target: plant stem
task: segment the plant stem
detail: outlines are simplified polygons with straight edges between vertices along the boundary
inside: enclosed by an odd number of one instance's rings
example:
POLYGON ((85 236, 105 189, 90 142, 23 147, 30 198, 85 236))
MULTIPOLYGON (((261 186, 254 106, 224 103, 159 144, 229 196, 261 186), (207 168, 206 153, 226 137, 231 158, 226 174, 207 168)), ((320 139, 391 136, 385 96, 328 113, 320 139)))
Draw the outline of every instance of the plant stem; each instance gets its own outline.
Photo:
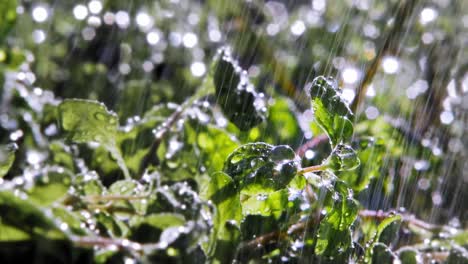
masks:
POLYGON ((304 168, 298 172, 298 174, 302 174, 310 172, 317 172, 322 171, 327 168, 326 167, 325 165, 313 165, 315 166, 311 166, 304 168))
MULTIPOLYGON (((186 109, 193 105, 193 103, 202 98, 214 92, 214 88, 212 83, 212 79, 208 73, 202 83, 200 87, 195 94, 194 94, 189 98, 177 109, 169 117, 158 129, 159 131, 148 152, 143 159, 141 163, 139 168, 140 174, 147 168, 150 163, 157 165, 159 164, 159 160, 156 153, 158 148, 165 136, 180 117, 186 109)), ((214 70, 211 68, 210 72, 214 70)))
MULTIPOLYGON (((320 215, 314 217, 310 217, 314 220, 301 221, 290 226, 289 227, 286 232, 282 231, 275 231, 259 236, 252 240, 246 242, 240 247, 240 251, 243 252, 256 249, 264 246, 275 241, 288 239, 289 235, 298 234, 304 232, 308 228, 312 227, 320 222, 320 215)), ((423 220, 417 219, 414 215, 408 214, 401 214, 403 222, 406 222, 422 228, 432 232, 437 232, 443 229, 443 226, 441 226, 425 222, 423 220)), ((364 210, 359 211, 359 216, 365 218, 373 218, 383 220, 388 217, 395 213, 390 212, 386 212, 379 210, 377 211, 364 209, 364 210)))
POLYGON ((306 151, 310 149, 316 148, 316 147, 325 142, 328 140, 328 136, 325 134, 321 134, 319 135, 304 143, 304 144, 297 148, 297 150, 295 151, 298 156, 302 157, 304 156, 306 151))
POLYGON ((366 95, 367 88, 372 81, 382 60, 383 56, 391 51, 394 53, 398 53, 399 47, 401 43, 402 37, 404 33, 402 29, 405 23, 411 16, 415 7, 417 0, 408 0, 404 1, 399 1, 398 3, 397 12, 394 18, 393 26, 386 37, 385 36, 385 41, 379 50, 371 64, 368 67, 365 72, 364 78, 360 81, 355 98, 351 105, 351 109, 355 114, 366 95))
POLYGON ((110 201, 127 200, 140 200, 148 198, 148 196, 146 195, 137 195, 133 196, 129 195, 89 195, 82 198, 86 201, 89 202, 110 201))

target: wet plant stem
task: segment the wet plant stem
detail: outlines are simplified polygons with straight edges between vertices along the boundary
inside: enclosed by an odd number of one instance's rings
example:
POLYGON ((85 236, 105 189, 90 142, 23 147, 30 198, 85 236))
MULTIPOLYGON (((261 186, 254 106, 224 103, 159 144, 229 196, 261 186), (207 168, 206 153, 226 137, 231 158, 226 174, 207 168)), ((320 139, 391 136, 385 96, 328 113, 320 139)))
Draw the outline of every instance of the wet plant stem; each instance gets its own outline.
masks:
MULTIPOLYGON (((275 231, 259 236, 254 239, 244 243, 240 250, 240 251, 244 252, 247 250, 254 250, 265 246, 270 243, 275 242, 286 239, 292 235, 297 234, 295 235, 305 232, 309 228, 320 223, 320 214, 316 217, 312 217, 313 219, 308 219, 307 221, 303 221, 296 223, 292 225, 285 231, 275 231)), ((439 232, 445 227, 425 222, 423 220, 417 219, 414 215, 410 214, 400 214, 403 222, 422 228, 431 232, 439 232)), ((395 214, 396 213, 390 212, 386 212, 379 210, 377 211, 364 209, 364 210, 359 211, 359 216, 363 218, 371 218, 376 219, 380 221, 395 214)))
POLYGON ((90 195, 83 197, 83 200, 87 202, 91 202, 91 203, 103 201, 119 201, 123 200, 127 201, 132 200, 139 200, 146 199, 149 197, 146 195, 133 195, 135 196, 129 195, 90 195))
POLYGON ((323 143, 328 141, 328 136, 325 134, 321 134, 319 135, 304 143, 304 144, 297 148, 297 150, 295 151, 298 156, 303 157, 305 154, 307 150, 316 148, 317 147, 323 143))
POLYGON ((417 0, 407 0, 403 1, 397 1, 398 5, 396 13, 393 20, 393 25, 386 37, 384 42, 378 51, 374 59, 371 63, 366 69, 365 74, 363 78, 360 82, 357 91, 356 96, 354 100, 351 104, 351 110, 356 113, 360 105, 364 99, 368 87, 371 83, 384 56, 385 55, 391 52, 397 54, 399 49, 400 43, 405 31, 403 28, 405 24, 410 18, 413 12, 416 5, 417 0))
POLYGON ((179 119, 182 115, 185 110, 191 106, 197 101, 210 94, 214 92, 214 88, 211 83, 211 78, 205 76, 205 78, 197 92, 188 99, 178 108, 170 115, 166 122, 162 124, 157 128, 158 134, 152 144, 147 154, 143 159, 140 165, 139 171, 141 175, 145 169, 151 164, 155 165, 159 165, 159 160, 157 156, 157 150, 162 141, 165 137, 171 128, 179 119))
POLYGON ((298 173, 298 174, 302 174, 312 172, 317 172, 322 171, 326 169, 326 166, 324 165, 313 165, 315 166, 311 166, 301 169, 298 173))

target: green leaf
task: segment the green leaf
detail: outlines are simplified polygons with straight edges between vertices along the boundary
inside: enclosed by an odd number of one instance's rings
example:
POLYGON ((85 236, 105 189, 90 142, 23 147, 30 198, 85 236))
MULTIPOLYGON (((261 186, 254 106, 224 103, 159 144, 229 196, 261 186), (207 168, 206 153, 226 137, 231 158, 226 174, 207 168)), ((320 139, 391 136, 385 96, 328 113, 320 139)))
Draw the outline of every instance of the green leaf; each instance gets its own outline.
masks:
POLYGON ((7 34, 16 22, 17 14, 16 8, 17 6, 17 0, 3 0, 1 5, 3 6, 0 9, 0 17, 2 21, 0 24, 0 44, 1 44, 5 41, 7 34))
POLYGON ((221 48, 214 66, 213 81, 215 88, 218 102, 227 118, 241 130, 246 131, 262 122, 265 118, 265 114, 266 110, 263 95, 255 92, 254 88, 245 72, 238 66, 238 64, 232 56, 228 48, 221 48))
POLYGON ((320 222, 315 249, 315 254, 331 257, 347 252, 352 243, 350 226, 354 223, 358 213, 358 206, 356 201, 349 196, 345 196, 340 193, 335 193, 331 195, 334 202, 332 209, 327 214, 325 218, 320 222))
POLYGON ((71 152, 70 147, 64 144, 63 142, 59 141, 54 141, 49 144, 49 147, 51 155, 51 159, 53 162, 53 164, 59 165, 64 167, 72 171, 75 169, 74 157, 73 156, 71 152))
POLYGON ((353 143, 353 147, 356 151, 358 157, 360 161, 360 166, 356 170, 348 172, 346 171, 339 174, 340 179, 344 180, 354 190, 358 192, 366 188, 372 179, 378 176, 382 165, 383 158, 385 154, 386 147, 382 139, 375 139, 371 137, 365 137, 367 138, 362 138, 353 143))
POLYGON ((384 244, 379 242, 380 243, 377 243, 373 246, 372 251, 371 263, 375 264, 380 263, 394 263, 394 259, 395 260, 399 258, 384 244))
POLYGON ((343 100, 340 95, 340 91, 337 87, 336 82, 330 78, 326 78, 322 76, 318 76, 313 81, 309 88, 309 92, 312 102, 312 108, 313 108, 316 121, 329 137, 332 147, 334 147, 340 143, 349 141, 353 133, 353 125, 351 121, 353 119, 353 115, 347 104, 343 100))
POLYGON ((76 194, 85 196, 90 195, 100 195, 104 192, 105 188, 100 180, 98 175, 94 172, 87 172, 89 173, 76 175, 72 183, 76 194))
POLYGON ((210 258, 214 258, 219 263, 226 263, 231 262, 234 256, 234 249, 238 244, 240 237, 239 226, 242 219, 242 212, 239 195, 234 182, 230 176, 222 172, 218 172, 212 174, 206 188, 201 190, 201 197, 206 200, 211 200, 216 208, 215 214, 213 220, 213 229, 211 233, 209 242, 204 247, 205 252, 210 258))
POLYGON ((410 247, 403 247, 398 250, 398 256, 402 264, 416 264, 420 261, 417 260, 421 258, 421 257, 417 249, 410 247))
POLYGON ((230 153, 236 149, 239 145, 236 139, 225 131, 212 125, 208 124, 205 126, 191 122, 186 124, 185 129, 187 137, 187 143, 199 150, 200 158, 203 162, 203 164, 207 169, 207 173, 213 173, 223 169, 224 162, 230 153))
POLYGON ((96 142, 102 144, 112 155, 116 159, 117 163, 124 173, 125 177, 129 179, 130 175, 120 152, 116 145, 116 140, 118 124, 118 117, 114 112, 108 111, 105 105, 96 101, 79 99, 66 99, 58 106, 59 116, 59 122, 63 131, 67 133, 67 137, 74 142, 79 143, 83 143, 96 142))
POLYGON ((465 248, 461 246, 453 245, 453 246, 450 251, 449 256, 446 263, 449 264, 467 264, 468 262, 468 250, 465 248))
POLYGON ((274 99, 274 103, 268 107, 268 115, 266 123, 265 131, 269 131, 263 136, 266 138, 265 141, 278 144, 291 144, 296 142, 300 136, 301 130, 298 121, 294 112, 296 111, 294 104, 292 101, 285 97, 278 96, 274 99))
POLYGON ((2 233, 0 237, 4 240, 21 240, 28 237, 37 238, 41 237, 51 239, 66 239, 65 234, 57 227, 55 223, 44 214, 44 212, 28 201, 17 197, 7 191, 0 191, 0 230, 6 229, 11 231, 9 233, 10 236, 6 236, 2 233))
POLYGON ((9 144, 4 146, 0 146, 0 178, 4 177, 8 172, 13 164, 13 163, 15 159, 15 153, 18 147, 15 143, 11 143, 9 144))
POLYGON ((296 157, 295 152, 288 146, 282 145, 278 146, 274 146, 264 143, 250 143, 237 148, 234 152, 230 154, 225 163, 224 170, 227 174, 233 178, 242 194, 251 195, 256 195, 262 193, 269 193, 284 188, 293 179, 296 174, 298 165, 295 159, 296 157))
POLYGON ((61 222, 66 224, 68 229, 74 234, 79 235, 87 235, 88 231, 81 225, 81 220, 79 216, 74 212, 71 212, 65 208, 58 206, 51 209, 53 216, 54 214, 54 218, 61 222))
POLYGON ((330 169, 334 171, 347 171, 356 169, 360 165, 360 161, 355 150, 349 146, 344 144, 338 144, 333 150, 329 157, 325 162, 326 166, 330 169))
POLYGON ((141 194, 139 191, 141 191, 136 187, 140 187, 137 181, 133 180, 120 180, 115 182, 110 186, 109 186, 108 190, 110 194, 124 195, 141 194))
POLYGON ((160 241, 162 233, 166 230, 173 227, 181 227, 186 223, 185 219, 182 215, 173 213, 160 213, 158 214, 151 214, 147 216, 143 217, 136 217, 131 220, 130 225, 131 232, 130 237, 133 240, 140 242, 156 242, 160 241))
POLYGON ((32 188, 27 191, 30 200, 40 205, 47 206, 65 196, 71 184, 72 175, 70 173, 59 167, 51 167, 43 170, 40 175, 36 176, 34 179, 34 184, 32 188))
POLYGON ((277 219, 280 217, 283 212, 287 209, 289 201, 288 200, 288 191, 284 189, 278 191, 267 194, 260 194, 252 196, 242 201, 242 213, 244 216, 250 215, 273 216, 277 219))
POLYGON ((376 238, 378 242, 381 242, 388 245, 394 241, 400 228, 401 222, 401 216, 399 215, 395 215, 389 217, 385 219, 378 225, 376 238))

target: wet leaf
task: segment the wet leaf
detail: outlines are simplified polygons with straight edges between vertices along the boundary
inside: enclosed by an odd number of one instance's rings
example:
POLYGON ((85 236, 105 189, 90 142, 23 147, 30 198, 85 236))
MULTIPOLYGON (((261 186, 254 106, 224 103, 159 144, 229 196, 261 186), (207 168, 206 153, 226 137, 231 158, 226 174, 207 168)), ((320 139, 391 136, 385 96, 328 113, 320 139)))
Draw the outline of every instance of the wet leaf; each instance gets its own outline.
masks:
POLYGON ((356 170, 352 171, 348 171, 340 173, 339 177, 347 183, 354 190, 359 192, 366 188, 372 179, 379 176, 379 172, 382 166, 383 156, 384 158, 386 148, 382 139, 376 139, 370 137, 366 138, 362 138, 353 143, 353 147, 356 151, 358 157, 360 161, 360 166, 356 170))
POLYGON ((325 162, 326 166, 330 169, 334 171, 347 171, 356 169, 360 165, 360 161, 356 152, 353 148, 347 145, 343 144, 338 144, 332 151, 332 152, 328 158, 325 162))
POLYGON ((358 213, 358 206, 356 201, 348 196, 344 196, 341 194, 335 193, 333 199, 334 201, 332 209, 328 212, 326 216, 320 223, 320 224, 317 236, 317 241, 315 249, 315 253, 319 255, 330 256, 340 255, 341 254, 346 253, 351 245, 351 232, 350 227, 354 222, 358 213))
POLYGON ((96 101, 79 99, 66 99, 58 106, 59 116, 59 122, 61 127, 67 134, 67 138, 74 142, 79 143, 97 142, 103 145, 112 155, 116 159, 117 163, 124 173, 126 178, 130 178, 130 175, 119 150, 116 145, 116 140, 118 124, 118 117, 114 112, 108 111, 105 105, 96 101))
POLYGON ((398 256, 402 264, 416 264, 420 261, 417 260, 421 258, 421 257, 417 249, 409 247, 403 247, 398 250, 398 256))
POLYGON ((15 143, 12 143, 4 146, 0 146, 0 178, 4 177, 8 172, 13 164, 13 163, 15 159, 15 153, 18 147, 15 143))
POLYGON ((283 212, 287 209, 289 201, 288 198, 288 191, 284 189, 278 191, 267 194, 260 193, 256 195, 251 196, 245 200, 242 201, 242 212, 244 216, 250 215, 273 216, 277 219, 280 217, 283 212))
POLYGON ((268 107, 268 114, 265 131, 269 132, 263 137, 267 138, 269 143, 282 144, 291 144, 296 142, 300 136, 301 130, 297 119, 295 113, 296 110, 292 101, 287 98, 279 96, 275 98, 274 104, 268 107))
POLYGON ((34 184, 32 188, 27 190, 28 195, 30 200, 40 205, 47 206, 53 203, 64 197, 68 191, 70 184, 71 186, 72 176, 69 172, 67 172, 62 168, 51 167, 53 168, 48 168, 42 171, 40 175, 36 176, 34 179, 34 184))
POLYGON ((353 118, 353 114, 347 105, 340 96, 340 92, 334 80, 322 76, 320 76, 315 78, 310 86, 308 91, 312 101, 312 107, 314 111, 315 119, 328 136, 332 147, 334 147, 340 143, 349 141, 353 133, 353 125, 351 121, 353 118))
POLYGON ((284 188, 293 178, 296 174, 297 170, 297 164, 294 151, 288 146, 282 145, 278 146, 274 146, 264 143, 250 143, 237 148, 234 152, 230 154, 225 163, 224 170, 227 174, 233 178, 242 194, 251 195, 255 195, 261 193, 269 193, 284 188))
POLYGON ((262 122, 265 118, 265 114, 266 110, 263 96, 257 93, 254 88, 245 72, 240 68, 235 60, 232 56, 228 48, 224 48, 219 51, 217 60, 214 67, 213 80, 216 91, 217 100, 227 118, 241 130, 246 131, 262 122))
POLYGON ((28 201, 19 198, 7 191, 0 191, 0 209, 1 213, 0 220, 0 229, 5 228, 10 231, 8 237, 5 237, 3 232, 0 232, 0 237, 4 240, 11 240, 13 241, 30 237, 35 238, 62 239, 66 239, 65 234, 57 227, 53 221, 45 215, 43 211, 28 201))
POLYGON ((104 104, 102 104, 96 101, 77 99, 66 99, 58 106, 59 116, 59 121, 62 128, 67 134, 68 138, 73 141, 79 143, 96 142, 106 144, 114 144, 114 139, 117 133, 118 119, 117 115, 115 113, 108 111, 104 104))
POLYGON ((211 238, 209 242, 204 247, 206 254, 220 263, 225 263, 231 261, 234 256, 234 252, 232 249, 238 244, 240 237, 239 226, 242 219, 242 211, 238 191, 231 177, 223 172, 212 173, 207 188, 201 191, 201 196, 207 200, 211 200, 216 208, 213 220, 213 229, 210 236, 211 238))
POLYGON ((94 217, 96 221, 96 228, 99 232, 100 234, 111 237, 120 237, 125 234, 124 233, 121 227, 123 225, 118 223, 121 221, 116 217, 105 212, 98 212, 94 214, 94 217))
POLYGON ((461 246, 454 245, 450 251, 449 256, 446 263, 449 264, 467 264, 468 262, 468 250, 465 248, 461 246))
POLYGON ((378 241, 383 243, 387 245, 391 244, 397 237, 398 232, 400 228, 401 222, 401 216, 399 215, 395 215, 385 219, 378 225, 376 238, 378 241))
POLYGON ((67 210, 67 209, 63 207, 57 206, 58 207, 54 207, 51 209, 53 216, 54 214, 54 218, 61 222, 66 224, 68 229, 74 234, 79 235, 84 235, 88 234, 88 232, 81 224, 81 220, 79 216, 74 212, 71 212, 67 210))
POLYGON ((95 172, 88 172, 90 173, 76 175, 72 183, 76 194, 85 196, 88 195, 98 195, 102 194, 105 190, 105 188, 100 180, 98 176, 95 172))
MULTIPOLYGON (((159 213, 157 214, 151 214, 147 216, 141 217, 135 217, 131 220, 130 225, 131 232, 130 237, 134 240, 140 242, 151 242, 155 243, 166 238, 162 237, 165 230, 173 231, 175 230, 169 229, 174 227, 176 228, 184 226, 186 222, 184 216, 174 213, 159 213)), ((167 241, 169 245, 172 241, 167 241)), ((180 234, 176 234, 177 236, 180 234)))
POLYGON ((372 259, 371 263, 375 264, 380 263, 394 263, 392 262, 398 259, 398 257, 384 244, 379 242, 374 245, 372 249, 372 259))

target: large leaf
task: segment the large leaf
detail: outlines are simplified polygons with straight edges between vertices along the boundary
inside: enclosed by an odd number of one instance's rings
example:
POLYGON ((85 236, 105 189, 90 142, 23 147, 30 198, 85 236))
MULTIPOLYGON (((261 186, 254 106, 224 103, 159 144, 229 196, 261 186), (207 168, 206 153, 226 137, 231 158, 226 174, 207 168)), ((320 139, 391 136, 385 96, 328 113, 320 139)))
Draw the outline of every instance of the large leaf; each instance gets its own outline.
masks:
POLYGON ((351 232, 350 227, 354 222, 358 213, 358 206, 356 201, 347 195, 344 194, 347 190, 339 190, 345 187, 342 183, 338 182, 337 185, 339 193, 332 191, 333 206, 326 216, 321 222, 319 227, 315 249, 315 254, 331 257, 346 253, 351 246, 351 232))
POLYGON ((234 152, 230 154, 225 163, 224 170, 227 174, 233 178, 242 194, 250 196, 265 193, 273 192, 286 187, 296 174, 298 165, 296 161, 296 156, 294 151, 288 146, 282 145, 278 146, 274 146, 264 143, 250 143, 237 148, 234 152))
POLYGON ((397 236, 401 223, 401 216, 399 215, 394 215, 385 219, 378 225, 376 238, 378 241, 388 245, 394 241, 397 236))
POLYGON ((4 177, 8 172, 13 164, 13 163, 15 159, 15 153, 18 147, 15 143, 12 143, 4 146, 0 146, 0 178, 4 177))
POLYGON ((65 234, 57 227, 55 223, 44 214, 45 213, 33 204, 27 201, 15 196, 11 192, 5 191, 0 191, 0 230, 11 230, 6 234, 0 231, 0 238, 3 240, 22 240, 29 237, 34 238, 62 239, 66 239, 65 234))
POLYGON ((283 189, 278 191, 267 194, 259 194, 255 196, 251 196, 245 200, 242 201, 242 212, 244 216, 251 215, 272 216, 278 219, 285 210, 287 209, 289 201, 288 198, 288 191, 285 189, 283 189))
POLYGON ((34 178, 34 183, 33 187, 27 190, 30 200, 40 205, 47 206, 57 201, 61 198, 64 197, 68 190, 72 180, 72 175, 60 167, 53 167, 45 169, 38 175, 34 178))
POLYGON ((340 92, 335 81, 329 78, 320 76, 315 78, 310 86, 308 91, 312 101, 312 107, 314 111, 315 119, 328 136, 333 147, 340 143, 349 141, 353 133, 353 125, 351 121, 353 119, 353 115, 348 106, 341 97, 340 92))
POLYGON ((216 211, 213 220, 213 228, 210 241, 204 246, 205 251, 210 258, 214 258, 219 263, 227 263, 233 260, 234 254, 234 249, 239 241, 240 237, 239 226, 242 219, 242 211, 238 192, 233 180, 226 174, 222 172, 218 172, 211 175, 210 180, 205 189, 201 191, 201 195, 204 199, 211 200, 216 208, 216 211))
POLYGON ((220 50, 216 63, 214 67, 213 80, 216 91, 217 100, 223 111, 230 121, 236 125, 241 130, 248 130, 257 125, 265 119, 265 114, 266 110, 263 95, 256 93, 245 72, 239 66, 232 56, 228 48, 224 48, 220 50))
POLYGON ((66 99, 58 106, 59 122, 63 131, 67 132, 67 137, 74 142, 81 143, 97 142, 103 145, 113 156, 124 173, 126 178, 130 178, 130 175, 120 152, 120 150, 116 145, 116 140, 118 124, 118 117, 114 112, 108 111, 105 105, 96 101, 77 99, 66 99))
POLYGON ((330 169, 334 171, 348 171, 356 169, 360 165, 360 161, 355 150, 349 146, 344 144, 338 144, 333 150, 329 157, 325 162, 326 166, 330 169))

